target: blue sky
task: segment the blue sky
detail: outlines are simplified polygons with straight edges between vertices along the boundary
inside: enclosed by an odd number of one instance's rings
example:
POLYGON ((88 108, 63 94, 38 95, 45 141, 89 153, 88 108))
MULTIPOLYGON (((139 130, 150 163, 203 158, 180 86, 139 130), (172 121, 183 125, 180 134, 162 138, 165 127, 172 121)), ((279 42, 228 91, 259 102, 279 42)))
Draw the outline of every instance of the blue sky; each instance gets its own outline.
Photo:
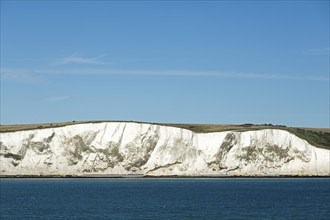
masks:
POLYGON ((329 127, 329 1, 234 1, 159 1, 155 2, 111 1, 54 1, 50 2, 32 1, 1 1, 1 124, 34 123, 81 120, 130 120, 154 122, 195 123, 267 123, 306 127, 329 127))

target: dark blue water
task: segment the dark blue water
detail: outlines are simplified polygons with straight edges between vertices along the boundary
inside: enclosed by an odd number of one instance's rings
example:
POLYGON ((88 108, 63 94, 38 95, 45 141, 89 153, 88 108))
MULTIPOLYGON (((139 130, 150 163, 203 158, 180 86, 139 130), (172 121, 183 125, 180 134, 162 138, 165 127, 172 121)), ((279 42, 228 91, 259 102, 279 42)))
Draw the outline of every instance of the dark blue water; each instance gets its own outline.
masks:
POLYGON ((130 219, 326 219, 330 219, 330 178, 326 179, 0 179, 1 188, 0 219, 130 219))

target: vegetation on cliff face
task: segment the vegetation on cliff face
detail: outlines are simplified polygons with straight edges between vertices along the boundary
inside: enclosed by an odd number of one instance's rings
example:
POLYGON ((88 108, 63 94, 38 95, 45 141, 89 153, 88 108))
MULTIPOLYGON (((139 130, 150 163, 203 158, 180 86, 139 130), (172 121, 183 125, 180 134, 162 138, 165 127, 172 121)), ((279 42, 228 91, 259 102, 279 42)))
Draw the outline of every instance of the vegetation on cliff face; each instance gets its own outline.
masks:
MULTIPOLYGON (((226 124, 186 124, 164 123, 147 123, 149 124, 153 124, 167 126, 176 127, 190 130, 197 133, 221 132, 224 131, 238 131, 240 132, 253 130, 272 129, 278 129, 285 130, 307 141, 312 145, 321 148, 330 150, 330 128, 305 128, 287 127, 283 125, 261 124, 262 125, 250 124, 242 124, 238 125, 226 124)), ((71 122, 54 123, 40 124, 34 124, 12 125, 0 125, 0 133, 7 132, 11 132, 27 130, 38 129, 52 128, 65 126, 77 124, 92 123, 111 122, 132 122, 134 121, 85 121, 81 122, 77 121, 73 121, 71 122)), ((145 123, 147 122, 134 122, 136 123, 145 123)))
POLYGON ((321 148, 330 150, 330 128, 304 128, 288 127, 281 125, 264 124, 260 125, 249 124, 235 125, 210 124, 168 124, 166 125, 187 129, 199 133, 217 132, 224 131, 241 131, 239 132, 246 131, 254 130, 271 129, 279 129, 287 131, 297 136, 298 137, 307 141, 312 145, 321 148))

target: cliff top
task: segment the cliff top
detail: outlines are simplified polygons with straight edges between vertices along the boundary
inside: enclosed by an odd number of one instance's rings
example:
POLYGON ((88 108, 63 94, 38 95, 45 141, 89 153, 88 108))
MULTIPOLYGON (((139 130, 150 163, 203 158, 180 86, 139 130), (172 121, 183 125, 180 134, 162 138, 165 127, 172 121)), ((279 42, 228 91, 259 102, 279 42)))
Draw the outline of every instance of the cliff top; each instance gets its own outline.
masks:
MULTIPOLYGON (((165 123, 147 123, 152 124, 166 126, 176 127, 190 130, 197 133, 221 132, 224 131, 245 131, 267 129, 278 129, 285 130, 307 141, 311 144, 317 147, 326 149, 330 149, 330 128, 307 128, 287 127, 283 125, 261 124, 201 124, 187 124, 165 123)), ((6 125, 0 125, 0 133, 39 129, 53 128, 71 125, 79 124, 92 123, 111 122, 144 123, 148 122, 122 121, 73 121, 71 122, 50 123, 40 124, 28 124, 6 125)))

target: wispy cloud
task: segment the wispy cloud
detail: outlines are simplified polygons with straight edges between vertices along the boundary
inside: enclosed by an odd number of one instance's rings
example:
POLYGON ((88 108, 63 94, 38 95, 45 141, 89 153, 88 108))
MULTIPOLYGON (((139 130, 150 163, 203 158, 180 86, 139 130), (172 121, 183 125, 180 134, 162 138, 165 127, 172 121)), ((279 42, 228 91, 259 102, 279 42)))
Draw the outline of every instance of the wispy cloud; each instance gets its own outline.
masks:
MULTIPOLYGON (((317 81, 329 81, 329 75, 319 75, 313 74, 309 75, 287 74, 256 73, 235 72, 217 71, 207 71, 173 70, 118 70, 102 68, 55 68, 47 69, 35 69, 25 70, 25 74, 28 75, 28 74, 34 77, 38 76, 57 75, 89 75, 94 76, 98 75, 119 76, 166 76, 189 77, 220 77, 227 78, 250 79, 280 80, 294 80, 317 81)), ((6 73, 5 76, 16 75, 15 69, 7 69, 3 71, 6 73)))
POLYGON ((48 97, 46 100, 51 102, 55 102, 64 101, 70 99, 70 96, 56 96, 52 97, 48 97))
POLYGON ((85 75, 101 75, 136 76, 167 76, 190 77, 213 77, 236 78, 248 78, 257 79, 292 80, 298 80, 321 81, 329 81, 329 76, 321 76, 313 75, 309 76, 303 75, 284 75, 280 74, 258 73, 230 72, 218 71, 201 71, 179 70, 122 70, 100 69, 85 69, 74 69, 52 70, 36 70, 36 73, 53 74, 62 74, 85 75))
POLYGON ((13 82, 26 83, 39 83, 43 81, 44 80, 42 76, 39 74, 35 74, 29 69, 21 69, 17 68, 9 69, 2 69, 1 67, 1 72, 0 77, 1 75, 1 80, 9 81, 13 82))
POLYGON ((81 64, 98 65, 103 65, 110 64, 112 63, 108 63, 101 60, 101 58, 105 56, 106 55, 102 55, 95 57, 84 57, 80 56, 77 54, 73 54, 73 55, 61 58, 57 60, 52 64, 57 65, 58 65, 75 64, 81 64))
POLYGON ((304 51, 305 54, 316 55, 329 55, 330 53, 330 48, 328 47, 325 48, 311 49, 309 49, 304 51))

